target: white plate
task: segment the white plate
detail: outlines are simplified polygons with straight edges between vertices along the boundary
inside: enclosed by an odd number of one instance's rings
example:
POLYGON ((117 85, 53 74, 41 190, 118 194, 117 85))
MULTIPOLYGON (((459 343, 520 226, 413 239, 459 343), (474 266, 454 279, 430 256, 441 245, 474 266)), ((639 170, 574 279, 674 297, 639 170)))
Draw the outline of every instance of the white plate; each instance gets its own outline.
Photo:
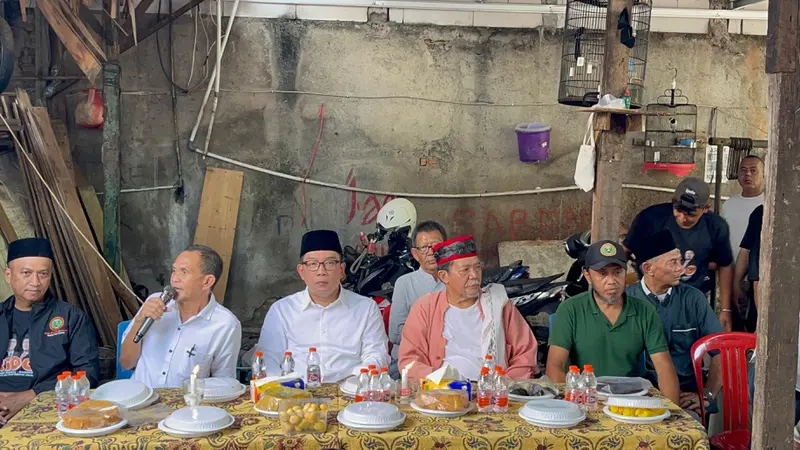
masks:
POLYGON ((643 396, 647 394, 649 390, 649 387, 652 387, 652 383, 649 382, 649 380, 639 377, 598 377, 597 379, 598 383, 624 379, 629 378, 632 380, 638 380, 644 388, 637 392, 625 394, 607 394, 598 390, 598 397, 605 399, 611 397, 632 397, 643 396))
POLYGON ((356 431, 363 432, 384 432, 392 430, 403 425, 405 421, 406 417, 405 413, 402 413, 402 419, 392 423, 377 425, 361 425, 350 422, 343 418, 343 411, 340 411, 337 417, 338 422, 347 427, 356 431))
POLYGON ((547 428, 569 428, 575 426, 579 424, 584 420, 585 420, 585 416, 579 420, 568 422, 543 422, 531 420, 526 418, 520 414, 519 416, 527 423, 538 427, 547 428))
POLYGON ((226 396, 212 397, 204 397, 201 403, 218 403, 223 402, 232 401, 238 398, 242 395, 249 390, 248 386, 242 385, 238 392, 234 392, 226 396))
POLYGON ((56 429, 69 436, 78 437, 97 437, 106 435, 114 432, 122 428, 128 424, 128 420, 123 420, 116 424, 104 428, 96 429, 79 430, 66 428, 63 423, 63 419, 56 424, 56 429))
POLYGON ((347 383, 347 380, 346 380, 339 384, 339 390, 343 393, 350 396, 355 396, 356 394, 355 390, 350 390, 349 387, 353 385, 351 383, 347 383))
POLYGON ((603 410, 604 413, 615 420, 622 423, 633 424, 653 424, 658 423, 662 421, 671 416, 670 410, 668 408, 663 415, 652 417, 633 417, 625 416, 614 413, 610 411, 607 405, 603 410))
POLYGON ((414 401, 410 405, 412 408, 421 413, 426 415, 439 417, 450 418, 460 417, 465 415, 473 409, 474 404, 470 402, 470 406, 464 410, 460 411, 453 412, 449 411, 444 411, 430 410, 419 407, 414 401))
POLYGON ((206 436, 222 431, 231 426, 235 420, 232 416, 229 424, 224 427, 213 430, 208 430, 193 432, 180 431, 172 429, 165 425, 165 419, 161 420, 158 424, 158 428, 165 433, 175 437, 186 438, 193 438, 206 436))
POLYGON ((555 395, 549 392, 545 394, 540 396, 524 396, 513 394, 509 394, 509 400, 517 402, 521 402, 526 403, 529 401, 538 400, 542 400, 551 399, 555 398, 555 395))
POLYGON ((104 400, 116 403, 129 409, 145 402, 153 395, 153 389, 140 382, 129 379, 111 381, 95 389, 89 397, 94 400, 104 400))
POLYGON ((279 416, 279 411, 272 411, 262 410, 254 406, 254 410, 263 415, 267 417, 274 418, 280 417, 279 416))
POLYGON ((153 394, 146 400, 142 402, 141 403, 128 408, 128 410, 135 410, 142 409, 146 407, 150 406, 156 402, 157 402, 160 397, 158 393, 154 391, 153 390, 153 394))

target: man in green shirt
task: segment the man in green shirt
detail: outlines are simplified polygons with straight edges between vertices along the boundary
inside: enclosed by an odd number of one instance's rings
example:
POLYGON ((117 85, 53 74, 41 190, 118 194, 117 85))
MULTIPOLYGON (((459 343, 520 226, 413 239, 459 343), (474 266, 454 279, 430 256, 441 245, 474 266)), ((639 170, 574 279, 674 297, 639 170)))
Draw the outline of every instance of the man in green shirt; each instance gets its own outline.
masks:
POLYGON ((589 292, 567 300, 560 305, 555 316, 550 336, 546 373, 553 382, 561 383, 565 382, 567 361, 577 365, 592 364, 597 376, 644 376, 644 371, 639 358, 645 349, 651 358, 659 379, 659 387, 663 395, 678 405, 680 392, 677 375, 670 356, 662 325, 654 307, 645 300, 626 295, 624 291, 626 278, 626 254, 621 245, 607 240, 592 244, 586 252, 584 274, 590 286, 589 292))

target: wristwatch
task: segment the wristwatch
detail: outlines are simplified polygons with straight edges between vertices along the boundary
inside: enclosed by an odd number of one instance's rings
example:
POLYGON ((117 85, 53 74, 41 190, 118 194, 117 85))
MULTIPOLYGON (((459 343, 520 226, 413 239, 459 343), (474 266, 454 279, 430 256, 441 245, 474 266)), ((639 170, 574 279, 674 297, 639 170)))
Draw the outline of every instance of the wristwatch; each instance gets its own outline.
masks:
POLYGON ((709 389, 705 388, 703 390, 703 399, 708 402, 710 403, 711 402, 714 400, 714 395, 709 389))

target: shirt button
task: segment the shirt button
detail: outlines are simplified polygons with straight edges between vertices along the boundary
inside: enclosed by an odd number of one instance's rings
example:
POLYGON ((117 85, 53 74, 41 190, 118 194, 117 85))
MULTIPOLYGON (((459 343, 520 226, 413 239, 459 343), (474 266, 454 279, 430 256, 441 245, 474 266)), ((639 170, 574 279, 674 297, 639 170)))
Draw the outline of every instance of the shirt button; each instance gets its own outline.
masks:
POLYGON ((177 330, 180 331, 181 329, 181 327, 178 327, 177 330))
POLYGON ((437 360, 441 360, 441 357, 439 356, 436 357, 437 360))
POLYGON ((173 351, 174 350, 169 350, 169 353, 172 353, 173 351))
POLYGON ((162 372, 162 375, 166 375, 166 372, 162 372))

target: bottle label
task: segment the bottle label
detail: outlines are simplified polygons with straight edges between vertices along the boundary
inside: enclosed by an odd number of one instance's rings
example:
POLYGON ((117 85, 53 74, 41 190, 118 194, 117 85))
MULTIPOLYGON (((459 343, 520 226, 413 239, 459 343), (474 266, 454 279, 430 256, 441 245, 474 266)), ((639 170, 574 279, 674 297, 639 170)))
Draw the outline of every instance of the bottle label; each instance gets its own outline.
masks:
POLYGON ((500 408, 507 408, 509 403, 509 398, 506 396, 502 395, 497 397, 497 406, 500 408))
POLYGON ((488 393, 484 392, 480 392, 478 395, 478 407, 481 408, 486 408, 490 406, 492 401, 492 396, 488 393))
POLYGON ((388 390, 387 390, 383 392, 382 399, 383 402, 391 402, 392 393, 388 390))
POLYGON ((411 389, 409 388, 401 388, 400 391, 400 396, 403 397, 411 397, 411 389))

